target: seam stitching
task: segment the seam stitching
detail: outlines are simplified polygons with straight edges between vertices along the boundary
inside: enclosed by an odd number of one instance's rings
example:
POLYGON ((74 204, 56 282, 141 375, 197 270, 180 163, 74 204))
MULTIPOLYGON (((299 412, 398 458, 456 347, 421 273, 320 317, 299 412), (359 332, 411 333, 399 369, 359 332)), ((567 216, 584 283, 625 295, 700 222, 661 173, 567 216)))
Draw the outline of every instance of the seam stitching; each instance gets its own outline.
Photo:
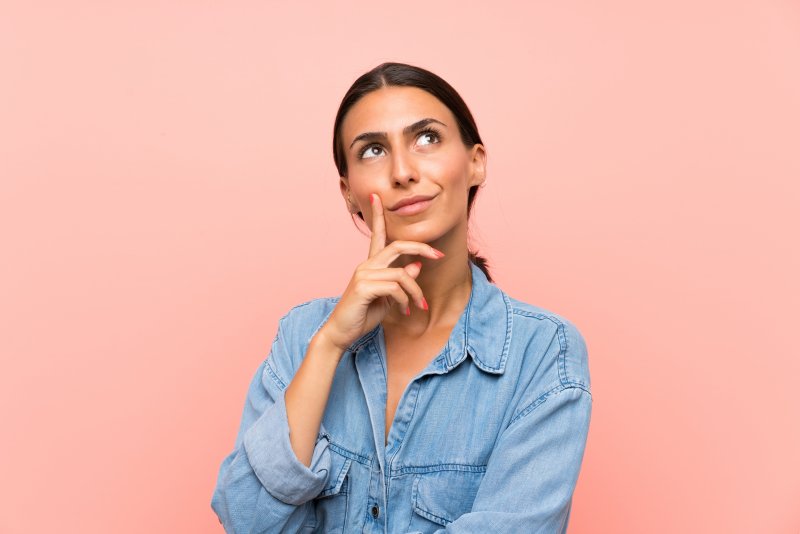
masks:
POLYGON ((585 391, 591 397, 591 391, 582 384, 578 383, 570 383, 570 385, 558 385, 545 393, 522 409, 517 415, 513 417, 506 429, 510 428, 516 421, 528 415, 552 396, 568 389, 579 389, 585 391))

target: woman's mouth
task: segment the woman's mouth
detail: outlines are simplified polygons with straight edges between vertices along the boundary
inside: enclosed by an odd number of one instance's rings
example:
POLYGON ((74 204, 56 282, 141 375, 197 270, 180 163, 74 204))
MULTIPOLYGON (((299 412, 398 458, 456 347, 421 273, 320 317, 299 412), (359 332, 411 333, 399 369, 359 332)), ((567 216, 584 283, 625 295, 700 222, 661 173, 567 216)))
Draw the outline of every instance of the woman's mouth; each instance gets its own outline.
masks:
POLYGON ((428 208, 428 207, 433 201, 436 197, 430 198, 432 199, 423 200, 410 204, 403 206, 392 211, 391 213, 404 216, 413 215, 421 212, 428 208))

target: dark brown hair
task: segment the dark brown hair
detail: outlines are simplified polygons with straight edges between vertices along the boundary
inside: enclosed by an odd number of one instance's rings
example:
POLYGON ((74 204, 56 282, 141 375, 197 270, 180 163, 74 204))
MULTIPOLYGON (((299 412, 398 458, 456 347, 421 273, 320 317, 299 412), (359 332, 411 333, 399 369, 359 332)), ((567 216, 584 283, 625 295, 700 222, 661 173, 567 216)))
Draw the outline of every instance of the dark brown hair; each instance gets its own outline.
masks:
MULTIPOLYGON (((335 119, 333 138, 333 156, 340 177, 347 177, 347 163, 341 135, 341 127, 345 116, 355 103, 367 94, 380 88, 390 86, 402 86, 415 87, 426 91, 434 96, 452 112, 456 119, 462 141, 468 149, 478 143, 483 145, 475 121, 468 107, 456 90, 447 82, 436 74, 422 68, 402 63, 385 62, 362 75, 354 82, 343 98, 335 119)), ((490 282, 494 282, 489 273, 487 260, 473 251, 469 251, 469 259, 479 267, 490 282)), ((467 217, 469 215, 479 186, 471 186, 468 195, 467 217)), ((364 220, 362 212, 358 212, 358 217, 364 220)))

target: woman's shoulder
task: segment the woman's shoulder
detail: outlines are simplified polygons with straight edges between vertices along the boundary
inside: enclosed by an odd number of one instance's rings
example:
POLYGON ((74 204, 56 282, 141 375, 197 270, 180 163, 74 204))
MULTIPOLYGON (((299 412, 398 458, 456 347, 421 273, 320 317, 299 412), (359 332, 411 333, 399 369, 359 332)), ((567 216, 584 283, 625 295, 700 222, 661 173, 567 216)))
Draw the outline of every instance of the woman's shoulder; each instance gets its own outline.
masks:
POLYGON ((506 294, 511 307, 511 311, 513 315, 538 321, 547 321, 555 327, 561 327, 573 330, 579 334, 579 330, 573 321, 567 318, 563 315, 537 305, 517 299, 506 294))
POLYGON ((314 298, 304 301, 292 306, 286 311, 281 319, 290 317, 295 319, 311 315, 328 312, 333 309, 340 298, 339 296, 326 296, 314 298))
POLYGON ((508 296, 508 300, 511 308, 512 322, 512 337, 521 338, 516 345, 527 350, 538 350, 535 360, 541 358, 548 361, 540 361, 536 363, 536 368, 542 364, 546 367, 552 366, 552 371, 558 375, 558 381, 563 386, 576 386, 590 388, 590 382, 587 344, 584 336, 574 321, 549 309, 508 296))
POLYGON ((340 299, 340 296, 330 296, 328 297, 319 297, 310 299, 295 305, 290 308, 283 314, 279 320, 279 327, 285 336, 309 341, 327 319, 340 299))
POLYGON ((285 385, 299 367, 312 338, 330 315, 340 298, 341 297, 320 297, 311 299, 292 306, 285 311, 279 319, 268 358, 262 363, 266 365, 266 371, 273 375, 276 381, 285 385))

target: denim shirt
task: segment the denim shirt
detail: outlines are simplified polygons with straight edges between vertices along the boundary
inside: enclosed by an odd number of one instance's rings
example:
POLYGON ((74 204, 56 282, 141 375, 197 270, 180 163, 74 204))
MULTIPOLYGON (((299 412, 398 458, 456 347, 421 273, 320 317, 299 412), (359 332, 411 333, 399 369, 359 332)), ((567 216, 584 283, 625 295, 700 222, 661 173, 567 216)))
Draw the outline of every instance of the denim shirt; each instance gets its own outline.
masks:
POLYGON ((566 319, 544 309, 513 299, 491 282, 471 261, 472 288, 469 300, 442 351, 409 383, 400 399, 388 438, 384 437, 387 395, 386 348, 381 324, 360 338, 343 354, 337 368, 309 468, 299 461, 291 448, 284 395, 314 335, 326 321, 340 297, 317 298, 295 306, 281 318, 268 357, 260 364, 250 385, 233 451, 222 461, 211 505, 228 533, 324 532, 329 533, 565 533, 588 434, 592 402, 586 344, 576 327, 566 319))

